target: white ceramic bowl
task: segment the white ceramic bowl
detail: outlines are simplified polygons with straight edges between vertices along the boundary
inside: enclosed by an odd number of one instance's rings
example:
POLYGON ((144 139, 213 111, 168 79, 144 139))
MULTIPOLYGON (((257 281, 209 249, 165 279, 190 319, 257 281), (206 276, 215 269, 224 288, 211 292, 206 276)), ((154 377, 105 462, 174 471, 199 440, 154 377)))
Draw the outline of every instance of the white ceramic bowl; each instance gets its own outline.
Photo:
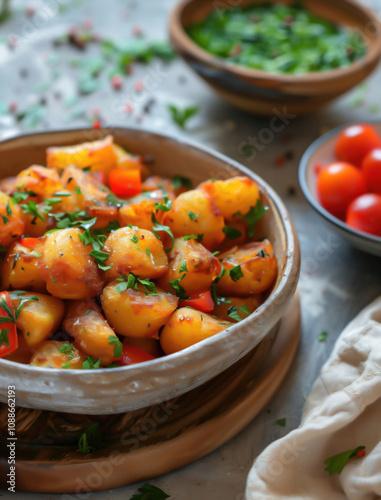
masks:
POLYGON ((102 131, 88 130, 71 130, 25 135, 0 143, 0 176, 12 175, 34 163, 45 164, 45 149, 49 146, 75 144, 112 133, 116 142, 134 152, 151 157, 150 171, 164 175, 180 174, 191 178, 195 185, 211 177, 226 179, 232 176, 244 174, 255 180, 262 187, 264 200, 271 207, 258 226, 256 236, 266 235, 273 243, 279 267, 278 279, 270 296, 253 314, 241 322, 214 336, 180 352, 149 362, 119 368, 82 371, 38 368, 0 359, 0 401, 7 401, 7 387, 13 384, 16 388, 16 401, 19 406, 63 412, 93 414, 108 414, 124 412, 152 405, 185 393, 221 373, 255 347, 274 327, 282 316, 295 293, 300 267, 300 256, 298 242, 293 224, 286 209, 277 194, 258 176, 229 158, 200 146, 153 133, 130 129, 107 129, 102 131))
MULTIPOLYGON (((316 211, 342 236, 352 245, 357 248, 373 255, 381 256, 381 238, 352 228, 331 214, 319 203, 316 189, 317 175, 315 171, 315 166, 320 164, 324 166, 337 160, 334 155, 334 148, 337 137, 340 132, 350 124, 346 124, 329 131, 311 144, 302 157, 299 168, 299 180, 300 186, 307 200, 316 211)), ((371 122, 377 131, 381 135, 381 122, 371 122)))

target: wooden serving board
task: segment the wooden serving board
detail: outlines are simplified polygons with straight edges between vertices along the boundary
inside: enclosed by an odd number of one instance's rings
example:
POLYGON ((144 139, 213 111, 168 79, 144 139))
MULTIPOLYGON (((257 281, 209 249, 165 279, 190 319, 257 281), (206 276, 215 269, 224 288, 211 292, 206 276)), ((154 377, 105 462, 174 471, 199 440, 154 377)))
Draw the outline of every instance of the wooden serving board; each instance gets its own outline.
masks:
MULTIPOLYGON (((299 297, 297 293, 274 335, 269 335, 256 348, 237 363, 211 381, 173 400, 151 407, 123 414, 101 416, 68 414, 17 408, 16 490, 21 491, 52 493, 81 493, 111 489, 164 474, 199 459, 214 450, 240 432, 269 402, 281 385, 291 365, 297 349, 300 333, 300 312, 299 297), (79 437, 94 422, 100 423, 105 441, 101 450, 87 455, 76 452, 79 437), (267 361, 258 369, 258 360, 263 358, 263 349, 268 349, 267 361)), ((0 487, 6 488, 5 479, 8 471, 4 451, 0 453, 0 487)), ((0 407, 0 428, 2 436, 6 436, 6 404, 0 407)), ((6 450, 6 441, 0 440, 1 449, 6 450)))

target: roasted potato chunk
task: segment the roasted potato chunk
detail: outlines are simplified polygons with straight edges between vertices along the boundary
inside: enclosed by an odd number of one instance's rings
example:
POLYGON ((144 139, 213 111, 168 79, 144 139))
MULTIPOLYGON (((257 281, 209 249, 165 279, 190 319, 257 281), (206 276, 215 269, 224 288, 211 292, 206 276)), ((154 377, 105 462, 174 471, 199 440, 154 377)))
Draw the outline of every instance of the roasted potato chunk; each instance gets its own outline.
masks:
POLYGON ((171 354, 182 350, 220 332, 229 327, 232 323, 214 318, 214 317, 196 310, 185 307, 175 311, 168 322, 163 329, 160 336, 161 347, 166 354, 171 354))
POLYGON ((109 136, 98 141, 82 143, 78 145, 63 147, 51 147, 47 149, 47 166, 61 172, 68 166, 73 165, 79 168, 84 169, 90 167, 91 172, 102 171, 107 175, 111 169, 116 167, 116 159, 113 146, 113 136, 109 136))
POLYGON ((37 202, 41 202, 47 198, 51 198, 55 192, 58 192, 63 188, 57 172, 48 168, 38 165, 32 165, 32 166, 20 172, 16 178, 16 189, 22 192, 25 191, 32 191, 37 196, 30 198, 37 202))
POLYGON ((166 322, 177 306, 178 302, 178 298, 173 295, 169 294, 156 287, 157 295, 147 295, 144 290, 143 286, 139 285, 137 290, 134 288, 129 288, 118 293, 117 288, 120 282, 114 281, 105 287, 101 296, 102 306, 107 320, 117 333, 124 336, 133 337, 153 337, 157 336, 158 331, 166 322))
POLYGON ((74 345, 66 342, 49 340, 42 343, 37 349, 31 358, 30 365, 45 368, 53 368, 82 369, 83 362, 86 358, 74 345))
POLYGON ((25 292, 19 295, 17 299, 12 299, 13 304, 17 309, 21 300, 30 299, 29 301, 25 302, 19 315, 16 321, 16 326, 23 334, 26 341, 30 348, 34 348, 43 341, 49 338, 52 334, 56 332, 61 324, 64 314, 64 304, 62 300, 54 297, 37 293, 25 292))
POLYGON ((260 294, 242 298, 240 297, 229 297, 221 298, 219 305, 216 305, 213 311, 213 314, 225 321, 235 322, 239 321, 236 315, 242 320, 246 318, 256 310, 263 302, 262 297, 260 294))
POLYGON ((277 273, 277 262, 274 256, 272 245, 267 239, 261 242, 255 242, 249 243, 240 247, 234 247, 229 251, 219 256, 226 271, 229 271, 234 267, 239 266, 243 275, 237 279, 233 279, 229 272, 217 282, 217 292, 223 296, 246 296, 261 293, 269 289, 276 279, 277 273))
POLYGON ((106 280, 110 281, 122 275, 127 275, 131 272, 141 278, 149 278, 154 279, 159 277, 165 273, 168 267, 168 260, 161 241, 156 238, 152 232, 134 227, 125 227, 117 230, 110 234, 105 242, 103 250, 111 255, 105 262, 107 266, 112 265, 111 269, 105 272, 106 280))
POLYGON ((43 243, 37 243, 34 249, 28 248, 19 243, 14 243, 9 249, 1 266, 1 283, 2 289, 9 290, 31 290, 39 292, 46 292, 46 284, 39 270, 39 252, 43 243))
POLYGON ((106 366, 112 363, 114 359, 114 347, 112 339, 117 340, 117 336, 102 315, 98 306, 95 301, 90 299, 79 301, 73 301, 69 306, 66 317, 63 323, 63 329, 75 339, 76 343, 85 354, 93 356, 95 360, 101 359, 101 365, 106 366))
POLYGON ((168 271, 160 278, 158 282, 161 287, 168 291, 174 292, 169 282, 173 280, 181 279, 181 285, 188 294, 192 294, 210 289, 213 281, 221 272, 221 265, 218 259, 201 244, 194 239, 190 239, 186 241, 182 238, 176 238, 173 248, 169 254, 169 260, 168 271))
POLYGON ((212 200, 201 190, 191 190, 179 195, 173 202, 172 209, 164 214, 162 222, 170 227, 175 237, 190 235, 203 235, 202 243, 208 250, 214 250, 223 240, 225 236, 223 232, 224 220, 222 216, 212 200))
POLYGON ((257 202, 260 197, 259 187, 251 178, 241 176, 243 177, 236 177, 226 180, 209 180, 201 184, 198 188, 205 192, 215 203, 224 218, 228 219, 232 219, 233 215, 239 211, 243 214, 249 212, 251 206, 255 207, 257 202))
POLYGON ((11 198, 6 194, 0 191, 0 246, 7 247, 23 234, 25 225, 22 219, 22 212, 20 207, 12 202, 11 198))
POLYGON ((39 268, 43 279, 45 280, 47 289, 53 296, 65 299, 82 299, 96 296, 101 292, 103 283, 97 266, 93 257, 89 254, 92 250, 92 246, 85 246, 78 236, 84 232, 78 228, 71 228, 59 230, 47 235, 43 249, 41 259, 39 259, 39 268))
POLYGON ((165 195, 163 191, 158 190, 142 194, 130 199, 128 204, 122 206, 119 211, 119 215, 118 219, 121 226, 123 227, 128 225, 137 226, 142 229, 151 230, 154 224, 152 220, 152 213, 154 213, 157 221, 161 223, 163 212, 156 210, 155 203, 163 202, 165 195))

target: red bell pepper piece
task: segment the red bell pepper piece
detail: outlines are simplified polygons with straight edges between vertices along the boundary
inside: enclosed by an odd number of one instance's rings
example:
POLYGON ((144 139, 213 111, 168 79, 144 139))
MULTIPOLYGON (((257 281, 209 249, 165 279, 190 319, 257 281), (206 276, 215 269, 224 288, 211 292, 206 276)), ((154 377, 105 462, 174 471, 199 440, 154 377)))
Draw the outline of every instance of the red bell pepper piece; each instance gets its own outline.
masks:
POLYGON ((8 292, 4 291, 0 293, 0 358, 14 351, 18 348, 18 340, 16 326, 15 310, 8 292))
POLYGON ((22 237, 20 240, 20 244, 28 248, 35 248, 39 240, 38 238, 30 237, 22 237))
POLYGON ((156 359, 156 358, 147 352, 140 348, 135 346, 129 345, 124 344, 123 347, 122 356, 114 361, 115 363, 121 366, 139 363, 151 360, 156 359))
POLYGON ((192 295, 189 299, 182 301, 179 305, 182 307, 189 306, 202 312, 210 312, 215 308, 215 304, 210 291, 206 291, 196 295, 192 295))
POLYGON ((110 188, 116 196, 128 197, 136 195, 142 193, 142 186, 141 173, 140 169, 111 169, 109 176, 109 184, 110 188))

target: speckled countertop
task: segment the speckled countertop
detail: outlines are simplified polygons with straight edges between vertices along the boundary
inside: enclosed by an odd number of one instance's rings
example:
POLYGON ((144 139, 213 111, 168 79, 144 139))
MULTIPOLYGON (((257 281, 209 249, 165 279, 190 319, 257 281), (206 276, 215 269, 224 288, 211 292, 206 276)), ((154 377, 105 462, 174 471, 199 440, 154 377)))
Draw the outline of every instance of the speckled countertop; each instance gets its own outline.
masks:
MULTIPOLYGON (((68 33, 74 25, 80 31, 90 27, 96 41, 98 35, 105 39, 165 40, 168 14, 176 0, 107 0, 36 0, 35 2, 13 1, 13 16, 0 26, 0 137, 4 138, 28 129, 36 130, 87 126, 99 119, 102 124, 139 127, 189 138, 212 147, 253 169, 274 187, 286 203, 298 230, 302 252, 300 289, 302 314, 302 336, 299 350, 283 387, 269 405, 271 413, 264 411, 240 434, 210 455, 186 467, 151 481, 177 500, 242 500, 246 477, 254 459, 266 445, 298 426, 304 400, 343 327, 369 302, 381 293, 380 260, 352 248, 326 225, 304 200, 297 183, 297 171, 299 160, 306 147, 324 131, 349 121, 381 119, 381 70, 376 71, 365 83, 324 110, 311 116, 296 117, 261 150, 249 155, 244 146, 250 136, 257 137, 260 131, 268 126, 268 119, 254 117, 233 109, 220 99, 179 59, 166 63, 154 58, 149 64, 133 64, 122 80, 122 88, 116 89, 112 86, 113 65, 103 64, 98 41, 89 43, 83 51, 73 45, 52 42, 68 33), (201 109, 189 122, 184 132, 172 122, 166 107, 170 103, 182 106, 197 104, 201 109), (322 331, 328 331, 327 341, 319 342, 317 338, 322 331), (275 424, 278 418, 286 418, 285 428, 275 424), (91 77, 92 72, 100 74, 95 78, 91 77), (86 93, 78 95, 79 88, 86 93)), ((86 495, 87 499, 127 500, 136 492, 138 484, 119 489, 86 495)), ((0 492, 2 497, 20 500, 46 500, 64 498, 66 496, 0 492)), ((380 8, 377 0, 366 0, 367 5, 380 8)))

